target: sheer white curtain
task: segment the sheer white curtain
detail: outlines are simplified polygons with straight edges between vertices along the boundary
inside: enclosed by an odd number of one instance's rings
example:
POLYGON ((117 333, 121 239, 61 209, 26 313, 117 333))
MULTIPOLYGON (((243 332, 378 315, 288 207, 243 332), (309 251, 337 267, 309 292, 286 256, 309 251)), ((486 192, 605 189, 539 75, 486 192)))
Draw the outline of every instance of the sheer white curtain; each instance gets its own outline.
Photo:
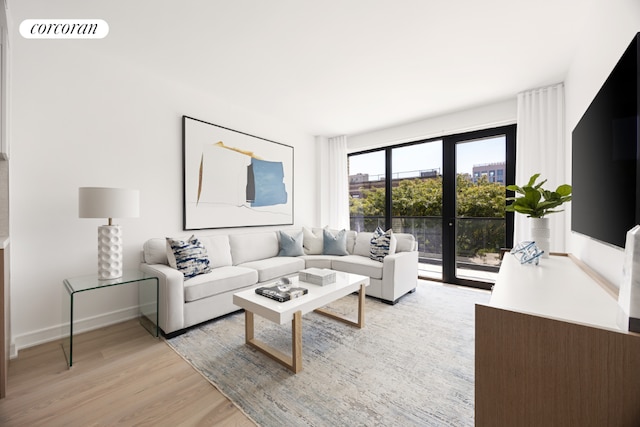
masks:
POLYGON ((326 168, 327 174, 328 210, 328 225, 333 228, 340 229, 350 229, 349 212, 349 192, 348 173, 347 150, 347 138, 345 135, 334 137, 328 139, 327 162, 326 168))
MULTIPOLYGON (((525 185, 534 173, 541 173, 541 178, 548 179, 545 188, 554 190, 559 185, 570 182, 570 176, 566 164, 564 84, 555 85, 527 91, 518 94, 517 128, 516 166, 516 184, 525 185)), ((564 253, 566 245, 566 235, 568 223, 567 212, 549 215, 551 231, 551 251, 564 253)), ((527 217, 516 213, 514 239, 514 244, 529 239, 529 223, 527 217)))

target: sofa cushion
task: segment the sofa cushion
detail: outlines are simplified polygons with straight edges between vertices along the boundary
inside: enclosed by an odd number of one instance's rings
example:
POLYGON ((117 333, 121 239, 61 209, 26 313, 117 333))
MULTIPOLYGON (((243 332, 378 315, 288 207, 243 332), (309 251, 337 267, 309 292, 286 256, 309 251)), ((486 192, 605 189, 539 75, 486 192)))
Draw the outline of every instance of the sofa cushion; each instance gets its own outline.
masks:
POLYGON ((317 228, 311 229, 306 228, 308 227, 303 227, 303 245, 305 254, 310 255, 317 255, 322 254, 323 246, 323 233, 322 229, 317 228))
POLYGON ((160 264, 169 265, 167 254, 167 244, 165 238, 153 238, 146 241, 143 245, 143 259, 145 263, 150 264, 160 264))
POLYGON ((383 263, 378 261, 373 260, 368 257, 365 257, 357 255, 348 255, 334 260, 332 263, 333 269, 340 271, 367 276, 373 279, 381 279, 383 271, 383 263))
POLYGON ((277 234, 274 230, 273 232, 256 232, 244 234, 230 234, 229 239, 231 250, 233 265, 239 265, 248 262, 277 257, 279 250, 279 244, 277 234))
POLYGON ((279 231, 280 250, 277 256, 285 256, 289 257, 298 256, 304 255, 303 246, 303 232, 296 233, 295 235, 291 235, 282 231, 279 231))
MULTIPOLYGON (((324 244, 324 230, 329 230, 334 236, 341 231, 332 229, 327 226, 323 228, 312 228, 311 230, 307 229, 307 233, 303 234, 305 240, 303 244, 307 255, 322 255, 322 248, 324 244), (318 246, 310 246, 306 239, 311 239, 314 235, 316 244, 310 244, 318 246), (315 251, 310 249, 313 247, 317 249, 315 251)), ((347 230, 347 252, 353 255, 353 247, 355 246, 357 233, 353 230, 347 230)))
POLYGON ((170 266, 177 269, 184 274, 185 280, 211 271, 210 263, 206 249, 200 241, 195 236, 191 236, 189 239, 185 240, 166 238, 167 244, 167 255, 170 266))
POLYGON ((397 241, 396 248, 395 252, 410 252, 416 250, 416 243, 415 236, 409 233, 393 233, 397 241))
POLYGON ((294 274, 305 268, 305 261, 299 257, 274 257, 261 260, 258 260, 244 263, 239 266, 256 270, 258 274, 258 281, 263 282, 291 274, 294 274))
MULTIPOLYGON (((354 255, 369 256, 370 254, 370 245, 373 234, 372 232, 359 232, 357 235, 353 252, 354 255)), ((409 252, 415 250, 415 243, 416 245, 415 237, 409 233, 393 233, 396 239, 395 253, 402 252, 409 252)))
POLYGON ((334 234, 329 229, 323 229, 323 255, 349 255, 349 252, 347 250, 347 234, 345 229, 341 230, 334 234))
POLYGON ((342 258, 342 256, 328 255, 306 255, 299 258, 305 259, 305 268, 327 268, 331 269, 333 260, 342 258))
POLYGON ((211 267, 216 268, 224 266, 232 266, 232 260, 228 235, 211 235, 209 236, 199 236, 199 238, 207 250, 211 267))
POLYGON ((233 266, 226 266, 213 269, 211 272, 194 277, 184 282, 184 297, 186 302, 194 301, 249 286, 257 283, 258 279, 258 273, 252 269, 233 266))
POLYGON ((360 232, 357 234, 353 254, 358 255, 365 257, 370 257, 370 252, 371 240, 373 237, 374 233, 370 232, 360 232))
POLYGON ((377 261, 383 261, 385 256, 396 253, 395 252, 397 241, 391 229, 390 229, 385 232, 381 227, 377 227, 370 241, 370 258, 377 261))
MULTIPOLYGON (((347 237, 346 248, 349 253, 349 254, 353 254, 357 233, 356 231, 352 230, 346 230, 347 237)), ((335 230, 331 229, 330 230, 334 235, 340 230, 335 230)), ((324 227, 327 228, 329 227, 324 227)))

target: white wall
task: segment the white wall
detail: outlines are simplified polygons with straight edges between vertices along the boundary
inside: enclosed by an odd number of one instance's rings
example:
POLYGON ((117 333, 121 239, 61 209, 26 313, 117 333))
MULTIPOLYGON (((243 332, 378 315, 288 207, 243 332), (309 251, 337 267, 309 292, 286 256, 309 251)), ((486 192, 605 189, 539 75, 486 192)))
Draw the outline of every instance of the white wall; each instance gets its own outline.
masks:
MULTIPOLYGON (((142 244, 148 238, 182 234, 182 147, 181 118, 183 114, 293 146, 295 154, 295 225, 317 225, 315 146, 314 138, 273 119, 239 107, 226 100, 203 95, 182 82, 166 80, 153 70, 139 69, 115 57, 96 54, 95 40, 26 40, 19 35, 16 28, 12 36, 12 123, 10 183, 11 287, 12 335, 15 346, 19 349, 58 337, 67 315, 63 310, 62 278, 93 273, 97 270, 97 227, 104 221, 78 218, 77 198, 78 186, 127 187, 141 191, 141 218, 121 220, 125 242, 125 268, 137 268, 142 244)), ((131 316, 138 299, 134 289, 123 288, 84 294, 77 306, 81 329, 93 328, 131 316)), ((209 231, 213 233, 244 232, 234 229, 209 231)), ((14 22, 28 18, 14 15, 14 22)))
POLYGON ((513 98, 453 113, 443 115, 401 125, 356 135, 348 136, 348 152, 355 152, 375 148, 447 135, 512 124, 516 122, 517 114, 517 99, 515 93, 513 98))
MULTIPOLYGON (((618 0, 614 2, 596 2, 590 21, 589 30, 582 38, 579 48, 565 80, 566 113, 568 149, 569 169, 571 156, 571 132, 582 116, 634 36, 640 29, 640 3, 636 0, 618 0)), ((623 251, 597 242, 576 234, 571 234, 568 238, 569 250, 613 283, 619 285, 622 277, 623 251)), ((610 203, 614 209, 615 201, 601 201, 605 203, 610 203)))

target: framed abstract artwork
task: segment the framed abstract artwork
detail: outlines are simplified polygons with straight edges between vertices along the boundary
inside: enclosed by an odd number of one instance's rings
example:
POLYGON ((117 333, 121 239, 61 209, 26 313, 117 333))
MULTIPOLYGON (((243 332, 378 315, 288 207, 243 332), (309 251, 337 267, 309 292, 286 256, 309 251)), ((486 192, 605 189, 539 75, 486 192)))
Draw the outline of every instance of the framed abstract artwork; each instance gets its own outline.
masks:
POLYGON ((183 115, 183 175, 184 179, 183 226, 185 230, 278 225, 293 225, 293 181, 294 151, 293 147, 189 117, 183 115))

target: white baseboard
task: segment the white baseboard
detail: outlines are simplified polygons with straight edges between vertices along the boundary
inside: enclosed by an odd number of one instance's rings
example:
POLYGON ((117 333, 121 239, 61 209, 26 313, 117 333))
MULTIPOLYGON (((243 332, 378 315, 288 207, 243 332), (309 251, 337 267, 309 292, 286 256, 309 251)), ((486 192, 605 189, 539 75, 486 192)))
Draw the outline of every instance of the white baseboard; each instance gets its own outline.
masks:
MULTIPOLYGON (((49 342, 58 340, 69 335, 69 323, 67 322, 58 325, 31 332, 13 337, 10 349, 10 359, 16 359, 20 350, 49 342)), ((139 317, 139 306, 134 306, 95 316, 76 320, 74 323, 74 335, 79 333, 86 332, 139 317)))

